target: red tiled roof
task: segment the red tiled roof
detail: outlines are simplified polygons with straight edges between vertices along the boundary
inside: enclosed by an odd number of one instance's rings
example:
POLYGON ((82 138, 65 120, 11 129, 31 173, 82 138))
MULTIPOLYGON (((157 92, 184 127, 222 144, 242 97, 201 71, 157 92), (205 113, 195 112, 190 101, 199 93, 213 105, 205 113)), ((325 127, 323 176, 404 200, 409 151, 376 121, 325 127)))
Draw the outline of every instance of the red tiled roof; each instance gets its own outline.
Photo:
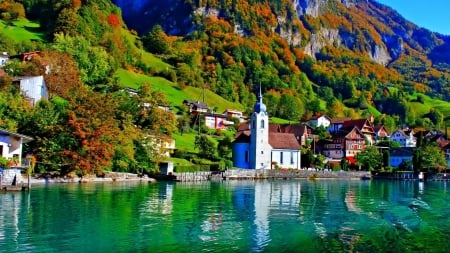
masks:
POLYGON ((250 123, 246 122, 247 123, 243 123, 239 124, 238 129, 237 131, 239 132, 241 131, 250 130, 250 123))
POLYGON ((269 144, 275 149, 296 149, 296 150, 300 149, 300 146, 294 135, 295 134, 285 133, 278 133, 270 132, 269 135, 269 144))
POLYGON ((344 123, 346 121, 351 120, 351 118, 331 118, 330 121, 330 123, 335 124, 344 123))
POLYGON ((270 123, 269 126, 269 133, 274 133, 281 132, 281 129, 280 124, 270 123))
POLYGON ((361 131, 362 129, 368 120, 366 119, 355 119, 353 120, 348 120, 343 122, 343 127, 352 126, 357 126, 361 131))

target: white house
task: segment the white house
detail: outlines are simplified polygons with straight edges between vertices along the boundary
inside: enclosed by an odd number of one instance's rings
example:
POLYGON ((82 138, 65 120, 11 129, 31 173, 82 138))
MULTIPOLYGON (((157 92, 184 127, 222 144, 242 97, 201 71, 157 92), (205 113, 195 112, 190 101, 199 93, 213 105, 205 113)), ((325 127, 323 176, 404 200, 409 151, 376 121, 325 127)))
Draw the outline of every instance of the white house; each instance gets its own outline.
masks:
POLYGON ((239 122, 245 122, 247 118, 243 115, 243 112, 236 110, 228 109, 223 112, 223 115, 227 115, 226 116, 239 119, 239 122))
POLYGON ((19 84, 21 93, 27 98, 29 99, 31 104, 34 105, 40 100, 43 99, 48 99, 48 90, 43 76, 42 75, 40 76, 19 77, 15 80, 20 83, 19 84))
POLYGON ((247 169, 273 169, 277 168, 296 169, 301 169, 300 150, 300 146, 294 134, 290 133, 269 133, 269 118, 265 105, 262 101, 261 90, 259 96, 259 101, 255 104, 253 113, 250 118, 250 131, 243 130, 237 136, 233 144, 233 163, 235 167, 247 169))
POLYGON ((9 160, 13 160, 14 162, 13 166, 18 166, 18 167, 22 166, 22 145, 33 140, 33 138, 31 137, 16 133, 0 128, 0 156, 5 158, 9 160))
POLYGON ((390 139, 391 141, 395 141, 399 143, 401 147, 416 147, 416 137, 414 137, 414 132, 411 130, 397 130, 393 133, 391 134, 390 139))
POLYGON ((308 125, 309 125, 315 128, 318 127, 323 127, 326 129, 330 126, 331 122, 331 120, 328 116, 324 115, 315 115, 308 121, 308 125))

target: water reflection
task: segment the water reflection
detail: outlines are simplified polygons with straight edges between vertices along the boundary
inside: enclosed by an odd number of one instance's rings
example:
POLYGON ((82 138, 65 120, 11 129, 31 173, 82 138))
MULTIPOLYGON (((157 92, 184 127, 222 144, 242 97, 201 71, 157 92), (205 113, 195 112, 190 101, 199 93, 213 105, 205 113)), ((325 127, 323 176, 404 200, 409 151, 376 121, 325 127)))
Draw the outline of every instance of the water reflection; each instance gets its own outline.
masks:
POLYGON ((449 247, 450 237, 449 233, 450 200, 446 182, 380 181, 314 181, 302 180, 268 181, 241 181, 140 184, 58 185, 33 188, 31 194, 15 193, 0 193, 0 251, 13 252, 40 252, 45 251, 84 252, 125 252, 129 251, 160 252, 234 251, 241 252, 357 252, 402 251, 405 247, 411 251, 440 251, 449 247))

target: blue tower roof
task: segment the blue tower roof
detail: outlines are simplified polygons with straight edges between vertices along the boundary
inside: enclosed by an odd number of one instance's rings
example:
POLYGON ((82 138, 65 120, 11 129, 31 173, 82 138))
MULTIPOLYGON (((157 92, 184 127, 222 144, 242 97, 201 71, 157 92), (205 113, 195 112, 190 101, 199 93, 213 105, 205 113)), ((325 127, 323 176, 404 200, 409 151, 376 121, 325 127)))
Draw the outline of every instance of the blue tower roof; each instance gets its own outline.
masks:
POLYGON ((258 101, 255 105, 254 108, 254 112, 258 113, 265 112, 266 112, 266 105, 263 103, 262 98, 261 85, 260 88, 258 96, 258 101))

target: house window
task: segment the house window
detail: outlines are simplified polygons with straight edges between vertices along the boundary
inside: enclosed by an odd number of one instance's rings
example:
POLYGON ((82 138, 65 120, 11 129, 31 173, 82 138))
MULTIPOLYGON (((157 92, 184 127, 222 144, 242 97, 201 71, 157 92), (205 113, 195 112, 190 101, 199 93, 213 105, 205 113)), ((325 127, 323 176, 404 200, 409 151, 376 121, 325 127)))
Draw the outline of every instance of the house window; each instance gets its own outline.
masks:
POLYGON ((265 127, 265 123, 264 120, 261 120, 261 128, 264 128, 265 127))
POLYGON ((291 156, 290 163, 293 164, 294 164, 294 152, 291 152, 291 156))
POLYGON ((281 164, 285 163, 283 161, 283 152, 280 152, 280 164, 281 164))

